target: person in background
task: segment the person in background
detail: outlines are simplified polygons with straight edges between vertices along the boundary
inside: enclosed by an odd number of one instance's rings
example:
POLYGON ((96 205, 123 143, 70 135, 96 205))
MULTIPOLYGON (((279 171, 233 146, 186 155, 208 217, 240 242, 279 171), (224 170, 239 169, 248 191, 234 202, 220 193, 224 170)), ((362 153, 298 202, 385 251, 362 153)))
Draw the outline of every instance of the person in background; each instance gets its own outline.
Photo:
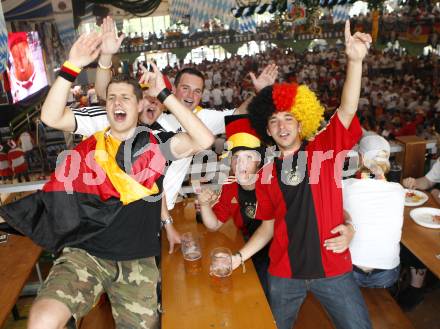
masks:
POLYGON ((21 133, 19 137, 19 145, 25 154, 26 161, 29 167, 31 167, 31 163, 33 162, 33 154, 34 144, 31 136, 29 132, 25 131, 26 132, 21 133))
POLYGON ((408 177, 404 179, 402 183, 405 188, 411 189, 422 190, 422 191, 431 190, 430 192, 435 201, 440 205, 440 193, 439 189, 433 188, 436 184, 440 183, 440 158, 435 161, 435 162, 429 172, 424 176, 418 178, 408 177))
POLYGON ((91 84, 87 92, 88 101, 90 105, 91 106, 95 106, 99 105, 99 103, 96 91, 94 85, 95 84, 91 84))
MULTIPOLYGON (((422 302, 424 298, 423 293, 424 295, 423 287, 427 271, 425 265, 416 258, 407 248, 403 247, 401 255, 403 263, 410 267, 410 284, 408 288, 399 294, 398 300, 401 307, 406 310, 410 310, 422 302)), ((433 187, 440 182, 440 158, 438 158, 428 173, 424 176, 418 178, 408 177, 403 179, 402 183, 405 188, 425 191, 430 189, 430 192, 437 205, 440 206, 440 193, 439 189, 433 187)), ((435 123, 435 135, 437 139, 438 148, 440 144, 440 122, 435 123)))
POLYGON ((28 172, 28 164, 25 157, 25 154, 21 148, 17 146, 17 145, 13 139, 11 139, 7 142, 10 148, 8 152, 8 160, 12 169, 15 178, 21 183, 23 178, 24 178, 26 182, 29 182, 30 180, 28 172))
POLYGON ((13 172, 10 163, 8 159, 8 155, 3 145, 0 144, 0 178, 3 183, 7 183, 11 182, 13 176, 13 172))
POLYGON ((347 218, 352 224, 356 231, 350 245, 353 267, 353 275, 359 286, 373 288, 387 288, 392 286, 399 278, 400 261, 399 256, 405 197, 405 191, 399 183, 387 182, 384 175, 390 170, 389 158, 390 154, 390 145, 384 138, 378 135, 367 135, 360 140, 359 149, 361 167, 357 178, 351 178, 343 181, 343 205, 347 218))
MULTIPOLYGON (((245 241, 247 242, 261 224, 263 222, 255 218, 258 203, 256 197, 255 188, 256 174, 264 160, 263 152, 263 148, 255 130, 251 127, 247 116, 243 115, 225 117, 226 134, 228 149, 232 156, 231 167, 233 176, 229 177, 222 187, 219 197, 211 190, 204 187, 198 197, 203 224, 211 231, 216 231, 220 229, 222 225, 232 218, 236 227, 242 232, 245 241)), ((269 259, 268 255, 269 245, 267 245, 261 250, 251 257, 266 296, 268 297, 268 290, 267 271, 269 264, 269 259)))

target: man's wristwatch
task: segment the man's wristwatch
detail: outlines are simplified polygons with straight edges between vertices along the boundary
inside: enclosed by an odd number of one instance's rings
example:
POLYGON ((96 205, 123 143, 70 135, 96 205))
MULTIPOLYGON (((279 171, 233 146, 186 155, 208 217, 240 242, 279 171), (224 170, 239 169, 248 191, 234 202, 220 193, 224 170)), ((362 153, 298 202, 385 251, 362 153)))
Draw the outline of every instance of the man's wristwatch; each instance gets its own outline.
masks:
POLYGON ((171 216, 165 219, 161 219, 161 227, 162 229, 165 225, 169 224, 173 224, 173 220, 171 216))

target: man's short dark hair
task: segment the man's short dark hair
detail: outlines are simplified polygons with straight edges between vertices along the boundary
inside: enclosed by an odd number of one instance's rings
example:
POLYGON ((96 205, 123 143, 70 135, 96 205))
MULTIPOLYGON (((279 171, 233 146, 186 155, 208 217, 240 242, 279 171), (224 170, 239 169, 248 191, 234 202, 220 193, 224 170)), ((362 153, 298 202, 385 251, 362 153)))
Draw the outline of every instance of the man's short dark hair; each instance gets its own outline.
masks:
POLYGON ((130 85, 133 87, 133 91, 135 95, 138 102, 143 99, 142 89, 141 88, 138 81, 125 74, 118 74, 118 75, 113 76, 107 87, 106 93, 108 96, 108 90, 109 86, 113 83, 125 83, 130 85))
POLYGON ((184 75, 182 74, 189 74, 194 75, 201 78, 203 82, 203 86, 202 89, 204 89, 205 85, 205 78, 202 72, 194 68, 188 67, 190 68, 185 68, 179 71, 176 76, 174 84, 177 89, 178 84, 179 85, 181 77, 184 75))

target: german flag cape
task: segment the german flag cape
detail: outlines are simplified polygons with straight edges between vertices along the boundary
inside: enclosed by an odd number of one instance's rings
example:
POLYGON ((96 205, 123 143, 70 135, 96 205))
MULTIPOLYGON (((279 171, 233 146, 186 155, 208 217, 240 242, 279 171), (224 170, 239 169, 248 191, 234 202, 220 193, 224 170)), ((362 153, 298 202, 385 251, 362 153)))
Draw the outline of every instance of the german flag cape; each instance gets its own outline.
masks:
POLYGON ((136 134, 134 138, 123 142, 116 140, 106 131, 101 131, 82 142, 72 151, 67 154, 51 176, 49 182, 44 185, 43 189, 29 196, 0 208, 0 216, 14 229, 29 237, 35 242, 47 250, 55 252, 66 246, 78 244, 98 234, 111 224, 123 207, 146 196, 159 194, 161 188, 158 184, 158 179, 162 176, 165 169, 166 160, 159 148, 159 142, 152 133, 144 131, 136 134))

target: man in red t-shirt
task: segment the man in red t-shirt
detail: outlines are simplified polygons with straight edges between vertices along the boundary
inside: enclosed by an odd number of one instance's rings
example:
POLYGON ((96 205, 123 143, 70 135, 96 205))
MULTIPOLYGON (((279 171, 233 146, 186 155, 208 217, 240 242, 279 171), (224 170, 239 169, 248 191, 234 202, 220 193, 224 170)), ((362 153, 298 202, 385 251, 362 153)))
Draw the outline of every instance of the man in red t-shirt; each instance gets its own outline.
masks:
POLYGON ((233 258, 233 268, 237 267, 262 247, 273 237, 269 253, 270 261, 268 272, 270 305, 279 329, 291 329, 294 323, 299 309, 309 290, 323 304, 337 328, 364 329, 372 327, 363 298, 353 277, 350 253, 347 248, 354 232, 353 227, 344 221, 342 203, 341 176, 344 160, 349 150, 357 143, 362 133, 356 114, 361 86, 362 62, 367 53, 371 37, 359 32, 352 36, 347 21, 345 31, 347 62, 347 75, 342 95, 341 105, 326 127, 316 134, 322 119, 323 109, 313 92, 304 85, 280 84, 265 88, 254 98, 248 109, 252 125, 265 141, 275 143, 281 154, 260 170, 256 185, 257 207, 256 218, 264 221, 249 241, 233 258))

